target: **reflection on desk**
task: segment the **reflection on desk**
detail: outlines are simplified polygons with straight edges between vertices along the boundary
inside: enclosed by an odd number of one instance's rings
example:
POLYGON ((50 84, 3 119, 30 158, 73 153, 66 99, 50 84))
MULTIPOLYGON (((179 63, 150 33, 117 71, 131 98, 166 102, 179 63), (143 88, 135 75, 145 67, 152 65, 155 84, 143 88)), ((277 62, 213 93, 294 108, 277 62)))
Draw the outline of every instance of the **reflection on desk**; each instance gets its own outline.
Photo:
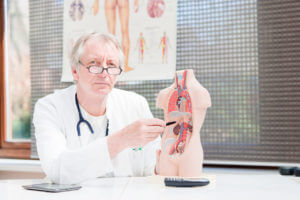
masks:
POLYGON ((66 199, 75 200, 79 199, 96 200, 102 199, 113 200, 142 200, 147 199, 152 200, 185 199, 192 200, 217 199, 224 200, 228 199, 232 200, 239 199, 247 200, 260 199, 270 199, 275 200, 279 199, 300 200, 299 178, 282 176, 275 171, 273 173, 259 174, 250 173, 246 174, 241 173, 237 174, 223 173, 205 176, 212 182, 208 186, 192 188, 177 188, 164 186, 163 177, 156 176, 148 177, 103 178, 84 182, 80 190, 60 193, 49 193, 25 190, 20 186, 31 184, 44 182, 44 180, 37 179, 35 180, 4 180, 0 181, 0 199, 7 200, 29 200, 66 199))

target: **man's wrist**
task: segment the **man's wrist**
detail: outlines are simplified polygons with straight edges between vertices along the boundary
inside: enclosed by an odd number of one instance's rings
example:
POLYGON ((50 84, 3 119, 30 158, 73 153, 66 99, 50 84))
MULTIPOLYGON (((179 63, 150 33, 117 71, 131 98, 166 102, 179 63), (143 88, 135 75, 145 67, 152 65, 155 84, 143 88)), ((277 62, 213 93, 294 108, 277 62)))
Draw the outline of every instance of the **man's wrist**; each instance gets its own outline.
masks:
POLYGON ((127 148, 127 146, 126 141, 121 132, 117 132, 117 133, 109 135, 107 138, 108 151, 109 151, 111 159, 117 156, 117 154, 118 154, 126 148, 127 148))

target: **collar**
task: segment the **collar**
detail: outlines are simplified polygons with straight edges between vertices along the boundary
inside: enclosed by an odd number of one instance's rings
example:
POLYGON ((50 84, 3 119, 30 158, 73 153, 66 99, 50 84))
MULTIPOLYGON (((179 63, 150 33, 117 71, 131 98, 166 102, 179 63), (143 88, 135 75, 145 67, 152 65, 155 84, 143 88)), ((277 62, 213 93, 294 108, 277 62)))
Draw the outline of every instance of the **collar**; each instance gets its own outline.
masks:
MULTIPOLYGON (((112 93, 114 93, 115 89, 113 88, 111 92, 108 95, 107 101, 106 104, 106 115, 107 119, 111 122, 111 119, 110 121, 112 114, 112 93)), ((73 103, 75 111, 77 111, 75 100, 74 100, 76 92, 77 92, 77 86, 75 83, 72 87, 71 85, 72 89, 71 96, 73 103)))

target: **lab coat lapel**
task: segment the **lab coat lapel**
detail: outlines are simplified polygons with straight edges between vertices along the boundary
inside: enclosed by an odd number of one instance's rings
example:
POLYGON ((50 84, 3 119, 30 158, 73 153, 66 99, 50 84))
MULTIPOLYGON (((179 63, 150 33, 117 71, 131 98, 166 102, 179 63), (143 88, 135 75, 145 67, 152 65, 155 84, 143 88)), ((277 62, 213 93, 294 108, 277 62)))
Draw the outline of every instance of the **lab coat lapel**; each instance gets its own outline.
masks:
MULTIPOLYGON (((70 93, 70 100, 72 107, 72 114, 69 119, 71 121, 73 121, 72 130, 71 134, 77 138, 75 139, 77 148, 79 147, 79 148, 87 144, 87 143, 88 137, 87 139, 88 134, 88 130, 87 126, 83 123, 81 123, 80 128, 81 136, 78 136, 77 128, 77 124, 79 121, 79 113, 77 108, 75 99, 75 95, 77 91, 77 85, 74 84, 74 85, 70 93)), ((72 144, 74 145, 73 141, 72 144)))
MULTIPOLYGON (((116 100, 116 95, 113 93, 117 92, 114 89, 109 93, 107 101, 106 110, 107 117, 109 121, 109 134, 112 134, 121 129, 124 128, 124 122, 122 125, 122 110, 116 100)), ((125 176, 132 175, 132 173, 130 161, 129 156, 129 151, 132 149, 127 148, 118 154, 118 156, 111 160, 114 166, 114 172, 115 176, 125 176)))

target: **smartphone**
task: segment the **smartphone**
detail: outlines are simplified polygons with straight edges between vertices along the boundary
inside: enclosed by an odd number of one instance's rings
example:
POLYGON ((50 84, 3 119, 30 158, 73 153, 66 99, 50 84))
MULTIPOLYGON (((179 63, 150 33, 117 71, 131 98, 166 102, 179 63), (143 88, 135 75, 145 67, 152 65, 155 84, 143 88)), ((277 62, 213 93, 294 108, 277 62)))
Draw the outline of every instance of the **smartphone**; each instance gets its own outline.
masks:
POLYGON ((205 186, 209 184, 209 180, 205 178, 186 178, 170 177, 166 177, 164 180, 166 186, 181 187, 192 187, 201 186, 205 186))
POLYGON ((81 187, 80 185, 72 184, 62 184, 46 183, 42 183, 40 184, 27 185, 21 186, 25 189, 30 190, 42 191, 47 192, 56 192, 54 193, 60 192, 71 191, 80 189, 81 187))

